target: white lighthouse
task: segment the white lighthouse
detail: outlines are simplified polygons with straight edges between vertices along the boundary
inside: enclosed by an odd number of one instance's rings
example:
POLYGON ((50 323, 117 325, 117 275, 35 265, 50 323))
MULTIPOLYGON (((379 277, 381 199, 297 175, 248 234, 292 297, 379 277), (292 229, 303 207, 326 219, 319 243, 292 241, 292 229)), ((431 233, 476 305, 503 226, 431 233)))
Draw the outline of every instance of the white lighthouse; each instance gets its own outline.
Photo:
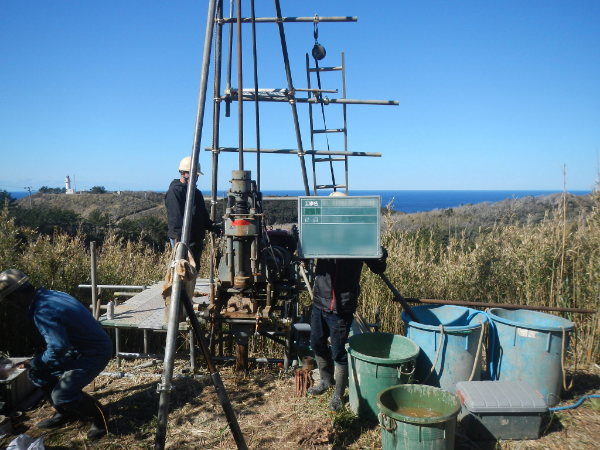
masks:
POLYGON ((71 188, 70 183, 70 179, 68 175, 67 175, 65 179, 65 184, 66 194, 73 194, 76 192, 72 189, 71 188))

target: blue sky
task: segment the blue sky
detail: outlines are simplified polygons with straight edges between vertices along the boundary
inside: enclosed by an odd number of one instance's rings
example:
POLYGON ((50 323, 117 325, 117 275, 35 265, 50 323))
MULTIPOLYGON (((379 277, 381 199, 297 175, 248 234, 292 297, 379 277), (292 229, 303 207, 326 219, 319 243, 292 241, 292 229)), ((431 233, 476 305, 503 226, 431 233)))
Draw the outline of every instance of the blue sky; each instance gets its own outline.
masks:
MULTIPOLYGON (((562 165, 566 165, 567 190, 591 189, 597 176, 597 154, 600 143, 600 3, 596 1, 513 1, 491 2, 463 1, 281 1, 283 16, 358 16, 357 23, 320 23, 318 40, 328 51, 322 66, 339 66, 341 52, 345 51, 347 98, 399 100, 400 106, 348 106, 348 145, 350 151, 381 151, 383 157, 350 159, 350 187, 356 189, 563 189, 562 165)), ((23 187, 62 186, 67 173, 81 191, 100 184, 110 190, 165 190, 177 173, 178 160, 191 153, 208 3, 195 1, 0 0, 0 189, 16 191, 23 187)), ((258 24, 259 88, 286 88, 286 82, 276 24, 258 24)), ((261 146, 265 148, 297 148, 289 105, 261 103, 261 146)), ((297 156, 262 155, 262 189, 301 189, 303 185, 297 156)), ((305 55, 314 44, 312 23, 285 25, 295 88, 306 87, 305 55)), ((237 104, 233 103, 231 118, 223 118, 221 145, 237 147, 237 104)), ((238 168, 237 154, 221 154, 219 169, 219 189, 227 188, 232 171, 238 168)), ((253 87, 250 25, 244 27, 244 86, 253 87)), ((244 144, 255 148, 253 103, 244 103, 244 144)), ((200 159, 205 175, 199 179, 199 188, 210 192, 210 154, 202 150, 200 159)), ((310 149, 308 108, 298 105, 304 149, 310 149)), ((341 106, 326 106, 327 127, 341 127, 341 106)), ((211 106, 207 106, 201 148, 211 144, 211 106)), ((273 1, 257 1, 257 17, 274 17, 273 1)), ((323 75, 324 89, 342 89, 338 73, 323 75)), ((245 157, 245 168, 256 174, 255 155, 245 157)), ((331 135, 331 149, 343 149, 340 137, 331 135)), ((242 16, 250 16, 249 2, 244 0, 242 16)), ((238 87, 234 55, 233 87, 238 87)), ((317 141, 316 149, 326 149, 325 141, 317 141)), ((212 62, 208 98, 212 95, 212 62)), ((313 174, 307 157, 310 185, 313 174)), ((327 182, 319 171, 318 182, 327 182)))

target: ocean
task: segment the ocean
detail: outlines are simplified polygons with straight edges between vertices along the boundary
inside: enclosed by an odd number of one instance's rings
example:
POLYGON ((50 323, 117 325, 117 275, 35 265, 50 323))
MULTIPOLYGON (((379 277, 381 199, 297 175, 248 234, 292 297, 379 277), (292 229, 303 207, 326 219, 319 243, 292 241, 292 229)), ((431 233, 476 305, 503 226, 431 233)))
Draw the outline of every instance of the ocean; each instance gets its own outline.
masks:
MULTIPOLYGON (((541 190, 380 190, 354 190, 349 193, 356 196, 370 195, 381 195, 382 206, 386 206, 391 201, 394 210, 410 213, 429 211, 436 209, 444 209, 469 204, 488 202, 493 203, 507 199, 546 195, 563 191, 541 190)), ((296 196, 304 196, 304 190, 263 190, 263 195, 296 196)), ((591 191, 578 190, 568 192, 574 195, 588 195, 591 191)))
MULTIPOLYGON (((409 213, 421 212, 460 206, 461 205, 488 202, 492 203, 508 199, 547 195, 562 192, 559 190, 439 190, 352 190, 351 195, 363 196, 368 195, 380 195, 384 207, 391 201, 394 210, 409 213)), ((263 190, 263 196, 290 196, 295 197, 304 195, 304 190, 263 190)), ((28 192, 10 192, 12 198, 19 199, 26 196, 28 192)), ((588 195, 591 190, 577 190, 568 192, 574 195, 588 195)), ((218 194, 222 195, 223 189, 218 194)), ((206 197, 208 192, 204 192, 206 197)))

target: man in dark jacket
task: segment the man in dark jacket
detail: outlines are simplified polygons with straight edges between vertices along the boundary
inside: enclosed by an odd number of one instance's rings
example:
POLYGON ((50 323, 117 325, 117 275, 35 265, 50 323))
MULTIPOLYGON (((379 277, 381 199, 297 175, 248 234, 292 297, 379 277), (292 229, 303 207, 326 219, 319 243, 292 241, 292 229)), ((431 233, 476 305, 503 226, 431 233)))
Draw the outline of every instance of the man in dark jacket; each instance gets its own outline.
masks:
POLYGON ((330 412, 337 413, 343 405, 343 395, 348 382, 348 358, 345 348, 354 314, 357 308, 358 298, 360 291, 360 279, 363 263, 367 264, 371 271, 377 274, 385 272, 386 266, 387 251, 382 247, 382 256, 378 259, 318 259, 316 263, 310 341, 316 357, 320 375, 320 383, 307 391, 312 395, 319 395, 326 391, 332 384, 334 376, 334 360, 335 362, 335 391, 329 406, 330 412), (331 347, 326 343, 329 337, 331 342, 331 347))
POLYGON ((12 269, 0 273, 0 301, 5 300, 13 306, 27 312, 28 316, 42 335, 46 343, 46 350, 40 355, 23 364, 23 368, 29 368, 29 377, 35 386, 39 386, 56 411, 53 416, 38 423, 37 428, 53 428, 77 419, 77 413, 91 418, 93 423, 87 435, 88 439, 100 438, 107 433, 108 416, 101 404, 89 394, 82 392, 83 388, 95 379, 108 363, 112 355, 112 343, 108 336, 84 305, 68 294, 43 288, 35 289, 29 282, 29 277, 18 270, 12 269))
MULTIPOLYGON (((191 157, 187 157, 182 159, 179 166, 180 178, 172 181, 165 197, 165 204, 167 209, 168 227, 168 233, 167 235, 170 240, 172 248, 181 240, 186 197, 190 174, 191 157)), ((215 224, 210 218, 204 200, 203 196, 200 190, 196 189, 192 211, 192 219, 189 242, 191 251, 194 257, 196 268, 199 272, 200 266, 200 260, 203 248, 203 242, 206 230, 216 233, 220 233, 220 227, 215 224)), ((202 175, 199 164, 196 173, 196 177, 202 175)))

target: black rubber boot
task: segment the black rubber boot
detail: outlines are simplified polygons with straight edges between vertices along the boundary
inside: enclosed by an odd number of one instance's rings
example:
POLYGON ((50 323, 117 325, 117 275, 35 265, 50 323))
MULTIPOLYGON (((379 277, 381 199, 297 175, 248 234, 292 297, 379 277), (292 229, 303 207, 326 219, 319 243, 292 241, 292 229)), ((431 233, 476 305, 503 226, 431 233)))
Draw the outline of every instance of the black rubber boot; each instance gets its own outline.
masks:
POLYGON ((335 414, 341 410, 344 404, 343 401, 343 397, 345 390, 348 385, 348 365, 343 365, 337 364, 335 371, 335 382, 336 384, 333 397, 329 405, 330 412, 335 414))
POLYGON ((317 385, 312 387, 307 390, 307 394, 315 396, 322 394, 329 389, 332 384, 334 367, 330 352, 324 357, 316 356, 315 360, 317 361, 320 377, 320 383, 317 385))
POLYGON ((87 439, 97 439, 107 434, 108 414, 99 402, 90 395, 86 393, 83 393, 83 398, 76 411, 84 416, 92 418, 93 422, 91 427, 87 434, 87 439))
POLYGON ((60 407, 61 406, 53 406, 55 410, 54 415, 50 418, 40 421, 36 426, 37 428, 42 429, 46 429, 58 427, 77 419, 77 415, 74 411, 70 411, 60 407))

